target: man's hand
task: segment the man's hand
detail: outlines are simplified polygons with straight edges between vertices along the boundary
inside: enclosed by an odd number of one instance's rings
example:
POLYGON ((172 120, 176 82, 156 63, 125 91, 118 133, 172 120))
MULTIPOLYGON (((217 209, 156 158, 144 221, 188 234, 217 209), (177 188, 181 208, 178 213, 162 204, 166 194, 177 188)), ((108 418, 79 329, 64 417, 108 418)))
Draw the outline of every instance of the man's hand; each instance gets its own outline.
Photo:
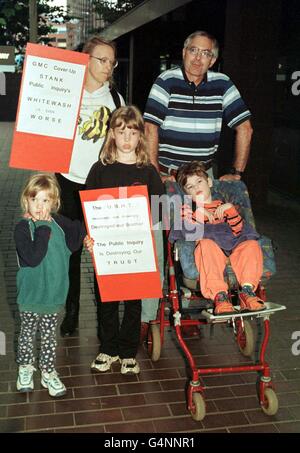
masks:
POLYGON ((226 174, 222 176, 218 179, 221 181, 237 181, 241 180, 241 176, 239 175, 230 174, 226 174))
MULTIPOLYGON (((251 140, 253 132, 250 120, 247 120, 235 127, 236 136, 235 137, 235 155, 233 165, 237 170, 244 171, 246 167, 250 151, 251 140)), ((239 180, 238 175, 231 175, 227 178, 228 175, 224 175, 220 180, 239 180), (226 177, 225 179, 222 178, 226 177)))

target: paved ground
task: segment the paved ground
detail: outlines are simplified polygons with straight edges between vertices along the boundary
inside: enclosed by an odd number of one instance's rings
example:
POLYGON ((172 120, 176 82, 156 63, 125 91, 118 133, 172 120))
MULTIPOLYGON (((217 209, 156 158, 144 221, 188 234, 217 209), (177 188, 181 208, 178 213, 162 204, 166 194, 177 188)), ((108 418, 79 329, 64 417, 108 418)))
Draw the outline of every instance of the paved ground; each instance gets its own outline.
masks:
MULTIPOLYGON (((203 377, 207 406, 207 415, 202 422, 194 422, 186 409, 184 388, 187 381, 187 370, 173 331, 167 332, 161 359, 153 364, 141 346, 138 356, 142 371, 138 377, 121 376, 117 364, 111 373, 92 374, 89 367, 98 350, 92 283, 92 271, 89 257, 85 254, 82 269, 82 306, 79 331, 74 337, 59 340, 57 368, 68 389, 67 395, 60 399, 52 399, 40 385, 38 375, 35 379, 36 390, 31 394, 20 394, 15 391, 16 367, 14 360, 15 337, 19 325, 16 303, 15 273, 17 268, 12 233, 19 211, 18 197, 25 180, 30 172, 8 168, 13 123, 0 123, 0 339, 0 353, 6 345, 6 355, 0 355, 0 432, 64 432, 141 433, 191 432, 255 433, 300 432, 300 355, 293 355, 292 346, 296 339, 292 340, 293 331, 298 333, 300 339, 299 269, 300 265, 299 240, 300 226, 300 208, 290 202, 288 207, 282 207, 283 199, 273 196, 263 211, 255 214, 259 231, 273 238, 277 251, 278 272, 268 285, 268 300, 286 305, 287 310, 271 317, 271 341, 267 353, 280 405, 277 415, 270 417, 264 415, 258 405, 255 387, 256 373, 217 375, 203 377)), ((230 328, 223 325, 214 328, 214 337, 210 338, 209 329, 202 328, 201 337, 188 340, 199 366, 217 366, 250 362, 239 353, 230 328)), ((300 343, 293 347, 300 353, 300 343)))

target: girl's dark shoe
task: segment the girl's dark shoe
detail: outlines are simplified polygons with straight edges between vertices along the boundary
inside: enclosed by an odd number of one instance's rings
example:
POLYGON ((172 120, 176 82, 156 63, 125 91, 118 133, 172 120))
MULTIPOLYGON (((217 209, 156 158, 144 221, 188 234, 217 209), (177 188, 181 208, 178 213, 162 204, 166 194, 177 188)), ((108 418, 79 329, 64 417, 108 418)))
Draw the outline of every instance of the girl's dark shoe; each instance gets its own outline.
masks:
POLYGON ((78 327, 78 315, 71 314, 67 314, 67 312, 64 318, 60 327, 60 332, 62 337, 69 336, 73 334, 78 327))

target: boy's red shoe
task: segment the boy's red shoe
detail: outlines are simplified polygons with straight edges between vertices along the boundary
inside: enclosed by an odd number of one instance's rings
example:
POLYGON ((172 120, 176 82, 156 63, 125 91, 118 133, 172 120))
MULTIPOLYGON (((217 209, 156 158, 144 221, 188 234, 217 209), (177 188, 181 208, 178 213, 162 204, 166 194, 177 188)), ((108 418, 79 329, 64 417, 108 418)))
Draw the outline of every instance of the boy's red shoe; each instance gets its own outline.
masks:
POLYGON ((234 307, 233 306, 229 299, 228 294, 224 291, 217 293, 214 300, 214 315, 222 315, 235 313, 234 307))
POLYGON ((260 311, 266 309, 266 306, 265 306, 263 301, 257 296, 250 285, 244 285, 239 292, 240 307, 241 311, 260 311))

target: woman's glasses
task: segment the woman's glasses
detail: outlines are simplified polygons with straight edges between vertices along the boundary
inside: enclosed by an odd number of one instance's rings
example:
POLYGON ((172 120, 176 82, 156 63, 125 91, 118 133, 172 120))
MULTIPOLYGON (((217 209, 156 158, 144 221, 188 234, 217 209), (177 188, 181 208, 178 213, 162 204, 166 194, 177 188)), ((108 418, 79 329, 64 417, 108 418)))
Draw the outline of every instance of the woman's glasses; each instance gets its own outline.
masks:
POLYGON ((118 65, 118 61, 116 60, 112 61, 108 58, 106 57, 102 57, 102 58, 91 55, 90 57, 93 58, 97 59, 102 65, 107 65, 105 64, 109 63, 111 67, 115 69, 118 65))

